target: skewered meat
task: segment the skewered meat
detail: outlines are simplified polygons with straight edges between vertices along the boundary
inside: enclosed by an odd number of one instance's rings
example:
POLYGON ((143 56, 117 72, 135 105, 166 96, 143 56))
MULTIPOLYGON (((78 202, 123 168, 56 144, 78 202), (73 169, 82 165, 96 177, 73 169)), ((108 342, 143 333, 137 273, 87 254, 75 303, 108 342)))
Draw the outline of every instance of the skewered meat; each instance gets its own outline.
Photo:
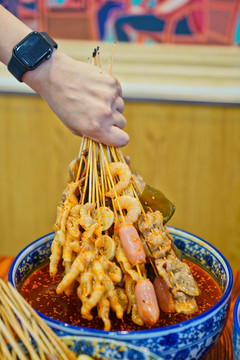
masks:
POLYGON ((136 229, 133 225, 125 224, 126 225, 122 225, 119 229, 119 236, 124 252, 126 255, 129 261, 132 266, 136 266, 137 264, 141 264, 146 262, 146 255, 140 238, 136 229))
POLYGON ((128 215, 124 216, 124 222, 127 224, 131 224, 135 223, 138 219, 138 218, 141 213, 141 209, 139 203, 137 199, 126 195, 121 195, 123 196, 120 196, 114 200, 114 205, 116 208, 116 210, 121 211, 126 210, 128 215))
POLYGON ((110 175, 107 171, 107 176, 115 177, 117 176, 119 177, 119 181, 115 184, 113 188, 106 192, 106 196, 113 198, 117 195, 118 195, 126 188, 127 188, 130 182, 131 176, 131 172, 129 169, 128 165, 123 163, 124 162, 114 162, 109 164, 109 169, 110 175))
POLYGON ((157 299, 153 285, 148 279, 144 279, 139 281, 138 281, 136 286, 135 289, 135 293, 138 310, 139 313, 145 324, 150 327, 155 324, 158 320, 160 313, 157 299))
POLYGON ((83 144, 81 157, 70 164, 70 174, 68 186, 64 191, 63 199, 57 209, 57 217, 55 225, 55 236, 51 247, 50 266, 50 273, 52 277, 58 272, 58 264, 62 259, 65 271, 62 278, 57 287, 57 293, 64 293, 69 296, 77 283, 77 294, 81 302, 81 314, 84 319, 92 320, 91 310, 96 306, 98 315, 102 319, 105 330, 111 330, 110 312, 114 311, 117 317, 123 319, 124 312, 131 313, 131 320, 140 326, 144 324, 151 327, 157 322, 159 315, 156 293, 159 294, 159 281, 165 285, 165 293, 169 295, 168 299, 173 299, 167 310, 190 313, 196 310, 195 296, 199 293, 198 288, 187 265, 178 259, 172 246, 173 242, 167 230, 163 225, 164 219, 161 211, 149 212, 145 213, 136 192, 141 190, 142 179, 141 178, 137 190, 131 181, 132 175, 130 169, 116 149, 106 150, 100 145, 87 138, 87 142, 83 144), (154 287, 148 278, 148 267, 147 262, 151 263, 158 274, 155 282, 156 294, 154 287))
POLYGON ((145 215, 140 215, 138 222, 139 229, 142 234, 143 238, 150 250, 154 259, 156 268, 158 273, 163 279, 173 295, 175 310, 186 313, 191 313, 197 311, 197 305, 194 297, 199 295, 199 289, 193 277, 188 265, 179 259, 172 248, 172 240, 167 230, 163 225, 163 219, 161 215, 158 211, 152 213, 148 213, 145 215), (188 295, 184 297, 184 301, 183 301, 183 294, 188 295), (184 302, 187 304, 184 308, 184 302))

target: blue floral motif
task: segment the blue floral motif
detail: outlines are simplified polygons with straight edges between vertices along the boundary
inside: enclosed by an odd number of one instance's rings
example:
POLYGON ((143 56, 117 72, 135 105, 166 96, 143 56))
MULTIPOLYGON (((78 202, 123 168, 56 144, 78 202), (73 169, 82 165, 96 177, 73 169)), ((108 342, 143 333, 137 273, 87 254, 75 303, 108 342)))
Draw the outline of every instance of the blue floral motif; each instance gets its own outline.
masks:
POLYGON ((169 347, 169 348, 172 347, 178 343, 179 338, 178 334, 170 334, 166 336, 165 337, 163 341, 159 341, 159 344, 169 347))
POLYGON ((210 331, 213 327, 214 322, 212 318, 210 319, 208 319, 205 323, 205 331, 210 331))
POLYGON ((82 352, 79 352, 87 355, 92 356, 94 355, 94 347, 90 341, 80 341, 80 351, 82 352))
POLYGON ((176 360, 186 360, 188 357, 190 353, 190 350, 189 349, 186 349, 179 351, 174 357, 173 359, 176 360))
POLYGON ((130 349, 128 352, 128 358, 126 359, 131 360, 144 360, 144 356, 143 354, 139 354, 135 351, 130 349))
POLYGON ((212 267, 213 259, 211 255, 210 254, 206 254, 205 259, 207 268, 208 267, 212 267))

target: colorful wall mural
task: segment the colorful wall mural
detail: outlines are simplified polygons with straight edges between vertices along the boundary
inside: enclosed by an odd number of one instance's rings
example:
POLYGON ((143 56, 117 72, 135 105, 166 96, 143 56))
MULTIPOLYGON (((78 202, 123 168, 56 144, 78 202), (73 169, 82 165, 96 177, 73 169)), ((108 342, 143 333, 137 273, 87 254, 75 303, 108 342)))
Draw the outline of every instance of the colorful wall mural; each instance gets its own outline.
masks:
POLYGON ((0 0, 0 3, 15 15, 34 29, 47 31, 53 36, 61 38, 112 41, 145 42, 180 43, 209 44, 227 45, 240 44, 240 0, 119 0, 115 1, 97 0, 0 0))

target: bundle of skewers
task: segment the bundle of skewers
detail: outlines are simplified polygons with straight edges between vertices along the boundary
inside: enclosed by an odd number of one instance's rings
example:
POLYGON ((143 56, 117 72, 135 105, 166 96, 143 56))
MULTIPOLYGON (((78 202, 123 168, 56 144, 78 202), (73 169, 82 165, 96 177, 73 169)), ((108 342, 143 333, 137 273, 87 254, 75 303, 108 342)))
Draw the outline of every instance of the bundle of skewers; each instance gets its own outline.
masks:
POLYGON ((77 360, 76 356, 71 352, 68 348, 45 323, 17 291, 9 284, 4 283, 4 281, 0 279, 0 359, 3 360, 25 360, 29 359, 34 360, 77 360))
MULTIPOLYGON (((174 211, 174 207, 169 206, 168 200, 161 209, 163 195, 158 191, 145 184, 141 176, 132 174, 129 166, 120 149, 103 145, 83 136, 78 158, 72 161, 69 168, 69 181, 57 210, 57 217, 55 225, 55 236, 51 247, 50 266, 50 275, 54 276, 58 271, 59 262, 63 263, 65 271, 56 291, 59 294, 63 292, 67 295, 71 294, 77 282, 77 294, 82 304, 80 311, 82 317, 89 320, 93 318, 91 310, 96 307, 98 315, 103 321, 105 330, 111 330, 110 311, 114 311, 118 318, 123 319, 125 313, 131 314, 131 318, 134 323, 141 326, 151 327, 156 324, 160 315, 160 309, 165 312, 181 312, 187 314, 197 312, 197 304, 195 298, 199 294, 199 290, 188 265, 181 258, 165 225, 166 221, 170 218, 174 211), (163 213, 167 206, 167 214, 163 213)), ((99 48, 93 51, 92 63, 96 66, 101 66, 99 48)), ((114 44, 110 61, 109 72, 112 68, 114 44)))
POLYGON ((199 293, 198 287, 187 264, 181 260, 165 225, 161 211, 152 209, 146 202, 140 201, 144 192, 141 177, 133 174, 120 149, 103 145, 87 138, 83 138, 78 157, 69 165, 69 181, 57 210, 57 219, 55 225, 55 236, 51 247, 50 266, 50 276, 57 274, 59 262, 63 262, 65 271, 56 291, 59 294, 63 292, 67 295, 71 294, 77 282, 77 294, 82 304, 80 311, 83 318, 93 320, 92 309, 96 307, 98 315, 104 323, 104 330, 111 330, 110 311, 114 311, 118 318, 124 319, 124 313, 131 313, 131 318, 134 323, 140 326, 152 327, 157 324, 161 310, 165 312, 181 312, 187 314, 197 312, 197 304, 195 298, 199 293))

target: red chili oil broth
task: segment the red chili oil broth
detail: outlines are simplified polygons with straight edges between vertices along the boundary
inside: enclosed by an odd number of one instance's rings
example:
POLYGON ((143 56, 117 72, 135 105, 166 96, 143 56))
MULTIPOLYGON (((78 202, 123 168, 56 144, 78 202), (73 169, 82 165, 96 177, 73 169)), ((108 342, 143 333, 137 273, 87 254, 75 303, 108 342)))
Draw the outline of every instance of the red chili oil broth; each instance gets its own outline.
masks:
MULTIPOLYGON (((61 265, 57 274, 51 279, 49 272, 49 263, 46 263, 35 271, 26 279, 21 288, 20 293, 34 309, 47 316, 56 320, 78 326, 97 329, 103 329, 103 324, 102 319, 98 318, 96 308, 92 309, 93 320, 89 321, 81 317, 81 302, 77 295, 77 283, 71 295, 67 296, 63 293, 59 295, 56 294, 56 288, 61 280, 64 269, 61 265)), ((200 289, 200 295, 196 299, 198 306, 198 312, 190 315, 175 313, 168 314, 161 311, 160 317, 158 322, 153 328, 161 327, 175 324, 192 318, 202 313, 212 307, 221 298, 222 293, 217 283, 210 274, 194 263, 185 259, 183 260, 189 265, 193 275, 200 289)), ((123 320, 117 318, 111 310, 110 314, 111 324, 111 330, 122 330, 126 331, 141 330, 146 329, 135 324, 131 320, 131 316, 125 313, 124 314, 123 320)))

